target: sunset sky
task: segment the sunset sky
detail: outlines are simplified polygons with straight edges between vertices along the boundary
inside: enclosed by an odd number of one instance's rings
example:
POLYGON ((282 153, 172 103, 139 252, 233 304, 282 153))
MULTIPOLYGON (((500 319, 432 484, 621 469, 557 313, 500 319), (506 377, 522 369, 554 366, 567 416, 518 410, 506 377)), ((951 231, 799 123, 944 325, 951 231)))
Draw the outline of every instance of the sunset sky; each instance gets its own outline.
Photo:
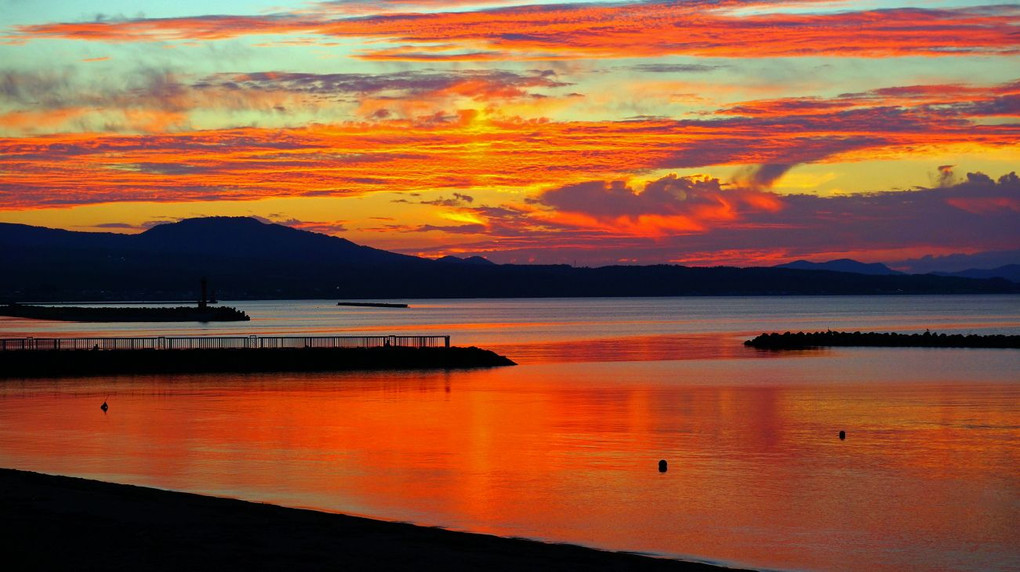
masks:
POLYGON ((1020 260, 1020 133, 1020 6, 993 0, 797 2, 698 0, 679 2, 513 2, 497 0, 173 0, 0 0, 0 221, 79 230, 137 233, 157 223, 197 216, 243 215, 342 237, 374 247, 427 257, 481 255, 502 263, 769 265, 802 258, 819 261, 847 257, 917 270, 952 255, 984 253, 985 267, 1020 260))

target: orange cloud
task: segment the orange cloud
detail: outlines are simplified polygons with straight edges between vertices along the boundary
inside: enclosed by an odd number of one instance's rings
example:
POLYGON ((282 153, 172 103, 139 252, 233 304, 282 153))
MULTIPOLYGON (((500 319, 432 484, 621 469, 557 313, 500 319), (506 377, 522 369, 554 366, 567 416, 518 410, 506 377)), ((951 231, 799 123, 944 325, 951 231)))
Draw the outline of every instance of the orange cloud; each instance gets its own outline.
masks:
MULTIPOLYGON (((735 185, 749 192, 698 203, 696 211, 671 212, 637 208, 633 189, 601 189, 597 194, 602 202, 616 198, 630 206, 598 218, 621 229, 645 216, 643 226, 666 229, 677 223, 649 218, 655 216, 689 217, 700 225, 712 220, 734 220, 734 196, 743 210, 775 211, 782 206, 766 189, 791 166, 800 163, 897 157, 966 145, 976 149, 1012 149, 1018 137, 1016 124, 981 124, 976 121, 991 111, 1009 112, 1017 85, 940 87, 950 95, 936 100, 938 90, 922 85, 819 100, 811 113, 726 115, 700 120, 558 121, 513 119, 466 109, 422 115, 391 113, 397 104, 419 98, 530 97, 534 88, 560 86, 554 75, 487 73, 374 75, 370 76, 265 73, 215 77, 200 84, 184 84, 162 73, 133 90, 108 94, 59 94, 60 78, 10 76, 4 96, 13 104, 42 100, 45 105, 0 114, 0 129, 25 135, 0 139, 0 209, 122 201, 252 200, 270 197, 344 196, 386 191, 509 189, 548 189, 669 169, 756 164, 759 168, 738 174, 735 185), (270 105, 292 92, 313 96, 346 92, 379 93, 372 120, 290 128, 193 129, 188 127, 193 106, 270 105), (133 131, 135 136, 93 133, 34 135, 33 130, 57 130, 99 119, 106 129, 133 131), (393 94, 392 105, 383 107, 384 93, 393 94), (138 99, 134 105, 119 106, 133 95, 138 99), (887 97, 896 97, 900 105, 888 105, 887 97), (852 98, 854 109, 842 105, 852 98)), ((741 105, 757 109, 790 107, 779 100, 741 105)), ((971 203, 958 208, 991 208, 971 203)))
MULTIPOLYGON (((126 117, 152 135, 67 134, 0 139, 0 208, 29 208, 33 205, 142 200, 181 201, 225 199, 246 200, 277 196, 349 195, 380 191, 551 187, 648 171, 739 164, 765 165, 744 186, 763 189, 783 171, 795 163, 843 160, 909 153, 966 143, 985 148, 1014 146, 1018 132, 1013 125, 974 125, 961 108, 868 108, 839 113, 781 117, 742 117, 696 121, 656 120, 560 122, 482 116, 472 111, 410 119, 357 122, 283 129, 249 128, 166 133, 169 124, 182 119, 175 103, 164 108, 125 110, 126 117)), ((32 121, 68 121, 67 115, 84 113, 75 108, 33 114, 10 114, 0 117, 0 125, 24 125, 32 121)), ((744 202, 767 208, 767 197, 753 196, 744 202)), ((721 204, 712 206, 722 217, 727 208, 721 204)))
POLYGON ((256 34, 315 34, 337 38, 366 38, 390 44, 361 50, 365 59, 456 60, 610 58, 678 55, 745 58, 823 55, 843 57, 990 55, 1016 55, 1019 50, 1015 37, 1020 10, 1014 6, 948 9, 896 9, 831 13, 764 13, 742 16, 729 8, 753 6, 769 8, 769 3, 729 2, 670 2, 543 5, 429 13, 384 13, 354 18, 332 18, 329 13, 294 12, 263 16, 209 16, 182 18, 109 20, 78 23, 58 23, 18 26, 8 40, 19 41, 35 38, 60 38, 120 43, 141 41, 214 40, 256 34))

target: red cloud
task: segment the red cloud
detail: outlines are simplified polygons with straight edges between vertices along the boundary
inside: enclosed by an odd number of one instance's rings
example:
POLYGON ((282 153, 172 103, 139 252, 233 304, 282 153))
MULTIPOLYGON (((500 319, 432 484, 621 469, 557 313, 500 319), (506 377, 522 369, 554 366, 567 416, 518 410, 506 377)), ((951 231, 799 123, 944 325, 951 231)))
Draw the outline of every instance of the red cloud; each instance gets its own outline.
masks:
POLYGON ((724 189, 717 179, 702 177, 680 177, 670 175, 649 183, 640 191, 632 188, 622 181, 593 181, 564 186, 542 193, 536 201, 557 211, 556 220, 568 225, 608 227, 624 232, 642 235, 659 234, 665 231, 703 231, 710 225, 740 220, 745 212, 761 210, 773 212, 782 209, 782 201, 778 196, 753 189, 737 188, 724 189))
MULTIPOLYGON (((1020 194, 1020 181, 1015 174, 1004 175, 996 183, 980 173, 969 173, 966 182, 951 187, 830 197, 806 195, 775 196, 763 191, 726 196, 732 189, 715 191, 718 181, 702 180, 711 184, 688 204, 676 196, 643 198, 641 193, 622 184, 599 181, 552 190, 540 197, 545 208, 557 209, 552 213, 533 213, 523 222, 518 213, 509 219, 522 233, 493 232, 499 217, 493 212, 485 240, 457 245, 461 252, 485 253, 489 258, 500 262, 523 261, 601 265, 624 261, 635 263, 733 264, 738 265, 774 264, 808 256, 821 260, 850 257, 867 260, 894 260, 926 253, 940 253, 1014 250, 1020 242, 1020 228, 1015 223, 1020 194), (736 217, 699 218, 698 204, 710 205, 718 197, 725 201, 736 217), (747 198, 769 197, 784 208, 759 208, 747 198), (540 215, 559 224, 546 228, 528 223, 540 215)), ((667 178, 665 182, 674 183, 679 179, 667 178)))
POLYGON ((1011 211, 1015 213, 1020 213, 1020 197, 954 197, 946 200, 947 204, 973 214, 982 215, 1007 211, 1011 211))

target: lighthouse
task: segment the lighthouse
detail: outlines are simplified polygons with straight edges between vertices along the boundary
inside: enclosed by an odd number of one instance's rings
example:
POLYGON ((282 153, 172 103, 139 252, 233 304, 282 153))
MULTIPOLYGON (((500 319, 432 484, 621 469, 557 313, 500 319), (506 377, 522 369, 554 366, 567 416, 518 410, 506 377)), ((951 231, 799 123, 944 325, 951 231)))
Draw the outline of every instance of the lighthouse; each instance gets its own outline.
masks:
POLYGON ((201 296, 198 302, 199 309, 204 310, 207 308, 207 280, 204 276, 201 280, 201 296))

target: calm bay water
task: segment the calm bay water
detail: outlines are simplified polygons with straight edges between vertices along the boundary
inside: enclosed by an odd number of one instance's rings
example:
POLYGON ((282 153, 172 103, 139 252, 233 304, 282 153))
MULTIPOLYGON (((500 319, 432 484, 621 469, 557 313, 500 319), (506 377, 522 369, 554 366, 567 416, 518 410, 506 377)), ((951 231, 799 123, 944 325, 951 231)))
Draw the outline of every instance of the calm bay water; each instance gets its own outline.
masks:
POLYGON ((765 568, 824 570, 879 569, 1020 569, 1020 352, 1012 350, 836 349, 775 354, 745 348, 741 341, 763 331, 842 329, 1020 334, 1020 296, 985 297, 678 298, 567 300, 412 300, 410 310, 339 308, 329 301, 238 302, 254 319, 245 324, 76 324, 0 319, 0 336, 44 336, 190 334, 450 334, 455 344, 492 348, 521 363, 517 367, 474 371, 243 375, 141 376, 0 382, 0 465, 478 531, 765 568), (657 472, 658 459, 669 460, 668 473, 657 472), (106 398, 111 406, 106 415, 97 406, 106 398))

